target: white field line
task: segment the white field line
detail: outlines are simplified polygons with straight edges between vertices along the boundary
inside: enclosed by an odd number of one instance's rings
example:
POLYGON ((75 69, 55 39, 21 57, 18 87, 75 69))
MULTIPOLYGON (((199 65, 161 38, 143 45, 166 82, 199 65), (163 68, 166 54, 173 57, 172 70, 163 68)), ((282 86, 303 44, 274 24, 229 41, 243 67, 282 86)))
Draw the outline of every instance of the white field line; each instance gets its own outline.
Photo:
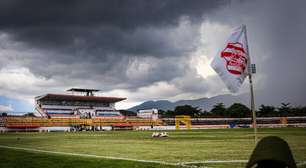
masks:
MULTIPOLYGON (((165 165, 169 165, 187 167, 195 167, 199 168, 196 166, 187 165, 189 164, 205 164, 224 163, 247 163, 247 160, 213 160, 199 161, 185 162, 173 163, 169 162, 152 160, 148 160, 136 159, 119 157, 107 156, 96 155, 88 154, 73 153, 69 152, 52 151, 29 148, 19 147, 10 146, 0 145, 0 148, 4 148, 11 149, 28 151, 44 153, 55 154, 63 155, 78 156, 83 157, 100 158, 105 159, 120 160, 131 161, 147 163, 153 163, 165 165)), ((297 166, 299 166, 306 165, 306 161, 299 161, 297 164, 297 166)), ((209 168, 207 167, 203 166, 206 168, 209 168)))
POLYGON ((247 160, 208 160, 204 161, 198 161, 186 162, 182 162, 182 164, 204 164, 208 163, 206 164, 213 163, 246 163, 249 161, 247 160))
POLYGON ((181 164, 175 163, 166 162, 162 161, 146 160, 137 159, 127 158, 120 157, 104 156, 88 154, 72 153, 68 152, 52 151, 36 149, 29 148, 19 147, 8 146, 0 145, 0 148, 4 148, 11 149, 20 150, 36 152, 44 153, 55 154, 65 155, 76 156, 86 157, 97 158, 107 159, 118 160, 132 161, 139 162, 150 163, 154 163, 168 165, 172 165, 177 166, 181 164))

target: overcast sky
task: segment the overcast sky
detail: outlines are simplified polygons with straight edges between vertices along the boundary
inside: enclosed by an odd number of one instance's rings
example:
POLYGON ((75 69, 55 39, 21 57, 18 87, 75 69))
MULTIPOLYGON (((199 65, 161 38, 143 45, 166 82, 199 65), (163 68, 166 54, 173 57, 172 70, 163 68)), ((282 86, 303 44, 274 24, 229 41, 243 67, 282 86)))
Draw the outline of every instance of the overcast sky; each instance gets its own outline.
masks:
MULTIPOLYGON (((212 59, 224 44, 232 29, 242 24, 247 24, 251 61, 257 65, 257 73, 254 77, 256 99, 258 104, 262 103, 278 105, 282 102, 290 102, 297 105, 306 105, 306 9, 306 1, 264 0, 260 1, 252 0, 223 1, 219 0, 112 0, 72 1, 52 0, 48 1, 40 0, 19 1, 15 0, 0 0, 0 110, 16 111, 31 110, 35 96, 52 92, 61 92, 72 87, 91 88, 102 89, 102 95, 126 97, 126 101, 117 104, 117 109, 126 108, 148 100, 166 99, 173 101, 181 99, 190 99, 220 95, 229 93, 222 81, 209 66, 212 59)), ((246 81, 238 94, 249 93, 248 83, 246 81)))

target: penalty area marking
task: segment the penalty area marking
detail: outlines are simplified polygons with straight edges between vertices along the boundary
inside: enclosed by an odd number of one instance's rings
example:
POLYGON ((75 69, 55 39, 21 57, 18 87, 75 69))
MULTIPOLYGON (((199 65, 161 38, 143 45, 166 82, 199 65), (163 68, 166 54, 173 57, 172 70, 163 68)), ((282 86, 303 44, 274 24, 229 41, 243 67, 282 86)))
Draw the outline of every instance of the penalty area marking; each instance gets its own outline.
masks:
MULTIPOLYGON (((150 160, 146 160, 129 158, 117 157, 109 156, 105 156, 89 154, 84 154, 67 152, 53 151, 43 150, 30 148, 18 147, 10 146, 0 145, 0 148, 12 149, 19 150, 29 151, 36 152, 54 154, 64 155, 75 156, 86 157, 97 158, 115 160, 119 160, 132 161, 146 163, 153 163, 165 165, 179 166, 186 167, 198 167, 189 165, 187 164, 205 164, 224 163, 247 163, 247 160, 212 160, 200 161, 186 162, 174 163, 162 161, 150 160)), ((296 163, 299 166, 306 165, 306 161, 301 161, 296 163)))

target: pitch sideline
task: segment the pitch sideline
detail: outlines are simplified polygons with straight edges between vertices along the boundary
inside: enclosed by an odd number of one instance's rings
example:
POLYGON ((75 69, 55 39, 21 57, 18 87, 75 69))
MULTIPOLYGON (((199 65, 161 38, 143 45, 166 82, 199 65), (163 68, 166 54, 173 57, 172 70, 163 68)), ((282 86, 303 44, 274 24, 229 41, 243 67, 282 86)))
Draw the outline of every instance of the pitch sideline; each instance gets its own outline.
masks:
MULTIPOLYGON (((197 161, 187 162, 173 163, 169 162, 152 160, 148 160, 136 159, 119 157, 107 156, 96 155, 88 154, 73 153, 69 152, 52 151, 29 148, 19 147, 10 146, 0 145, 0 148, 12 149, 19 150, 29 151, 36 152, 54 154, 64 155, 75 156, 85 157, 100 158, 105 159, 120 160, 131 161, 147 163, 153 163, 165 165, 179 166, 186 167, 191 167, 187 165, 190 164, 199 164, 203 163, 203 164, 207 163, 206 164, 212 163, 210 164, 217 163, 247 163, 247 160, 217 160, 197 161)), ((296 164, 299 166, 306 165, 306 161, 301 161, 296 164)), ((195 166, 190 166, 193 167, 195 166)))

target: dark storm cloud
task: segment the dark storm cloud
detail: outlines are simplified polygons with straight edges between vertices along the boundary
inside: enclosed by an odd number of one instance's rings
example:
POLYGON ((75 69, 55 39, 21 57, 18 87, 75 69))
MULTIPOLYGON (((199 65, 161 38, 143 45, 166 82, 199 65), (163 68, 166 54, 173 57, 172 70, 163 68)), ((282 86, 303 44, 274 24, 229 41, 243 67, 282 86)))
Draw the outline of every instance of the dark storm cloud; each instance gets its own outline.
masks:
POLYGON ((67 81, 77 80, 81 78, 101 80, 106 84, 122 83, 126 82, 131 87, 142 86, 155 81, 170 80, 180 74, 183 70, 179 64, 173 64, 177 59, 170 62, 157 60, 151 62, 154 66, 149 67, 150 71, 143 78, 130 79, 130 74, 125 73, 129 66, 129 62, 146 57, 150 57, 162 59, 166 57, 177 57, 185 56, 195 48, 199 33, 192 25, 198 24, 207 13, 223 4, 221 0, 213 1, 194 0, 190 1, 176 0, 159 0, 149 1, 127 0, 123 1, 117 0, 108 1, 100 0, 86 2, 81 0, 69 1, 53 0, 47 1, 41 0, 23 1, 7 0, 0 2, 0 31, 8 34, 11 42, 20 42, 28 49, 34 49, 36 53, 31 55, 32 51, 16 58, 20 65, 27 67, 35 74, 49 78, 69 79, 67 81), (176 30, 184 21, 190 25, 187 30, 176 30))
POLYGON ((156 39, 147 32, 141 32, 134 34, 137 29, 145 27, 161 28, 178 25, 181 17, 186 17, 193 22, 195 22, 202 18, 204 13, 210 11, 219 5, 221 1, 210 1, 196 0, 190 1, 176 0, 167 0, 145 1, 130 0, 122 1, 119 0, 105 1, 98 0, 85 2, 81 0, 77 1, 64 1, 58 0, 52 1, 36 0, 28 1, 9 0, 0 2, 0 18, 1 22, 0 26, 1 30, 11 33, 16 41, 23 41, 37 47, 50 48, 50 47, 69 51, 81 49, 88 51, 87 55, 103 55, 104 52, 118 52, 134 54, 148 54, 156 56, 165 55, 172 53, 176 55, 182 51, 171 51, 164 39, 156 39), (161 48, 168 48, 169 52, 165 50, 161 48))
POLYGON ((94 26, 102 24, 109 25, 115 25, 116 27, 127 28, 131 28, 139 26, 160 26, 172 24, 177 24, 177 18, 181 16, 192 16, 192 20, 201 18, 203 13, 217 6, 221 1, 194 0, 190 1, 178 0, 160 0, 150 1, 128 0, 123 1, 119 0, 108 1, 104 0, 97 0, 85 2, 81 0, 70 0, 66 1, 56 0, 34 0, 28 1, 8 0, 6 1, 1 1, 1 18, 3 26, 16 27, 21 27, 40 26, 45 25, 49 26, 56 25, 69 25, 80 26, 89 25, 94 26))

